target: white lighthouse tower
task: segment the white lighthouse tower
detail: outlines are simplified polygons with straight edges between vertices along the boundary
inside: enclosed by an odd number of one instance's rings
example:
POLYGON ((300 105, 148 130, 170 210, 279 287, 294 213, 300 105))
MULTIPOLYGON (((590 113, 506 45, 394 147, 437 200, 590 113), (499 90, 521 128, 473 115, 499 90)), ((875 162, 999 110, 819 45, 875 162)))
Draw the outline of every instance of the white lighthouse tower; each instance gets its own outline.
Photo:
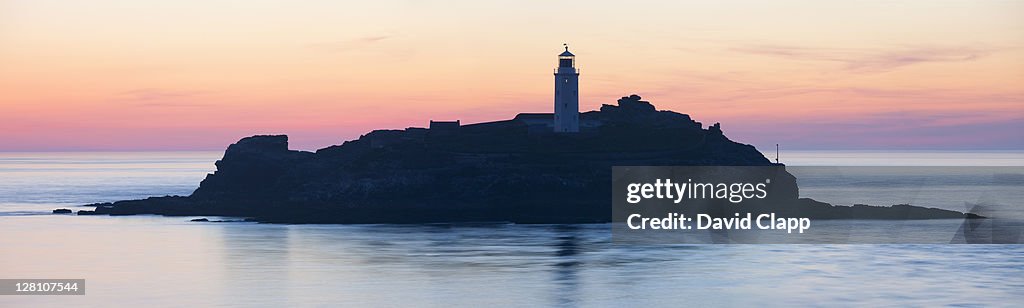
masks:
POLYGON ((567 45, 565 45, 565 51, 558 56, 559 64, 554 73, 555 78, 554 121, 554 132, 579 132, 579 98, 578 85, 579 72, 574 65, 574 55, 568 51, 567 45))

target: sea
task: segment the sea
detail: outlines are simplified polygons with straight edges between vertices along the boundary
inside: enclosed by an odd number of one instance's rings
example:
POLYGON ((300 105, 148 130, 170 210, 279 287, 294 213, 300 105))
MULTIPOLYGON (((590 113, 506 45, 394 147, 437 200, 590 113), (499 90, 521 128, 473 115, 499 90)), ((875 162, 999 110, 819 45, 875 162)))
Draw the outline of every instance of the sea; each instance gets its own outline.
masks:
MULTIPOLYGON (((268 306, 272 307, 363 306, 500 306, 505 307, 630 306, 996 306, 1019 307, 1024 303, 1024 244, 767 244, 629 245, 613 243, 608 224, 574 225, 456 224, 404 225, 300 225, 241 222, 189 222, 196 217, 55 215, 50 211, 57 208, 81 209, 77 205, 156 196, 190 194, 215 165, 222 152, 56 152, 48 153, 0 153, 0 279, 85 279, 85 295, 0 295, 0 307, 61 307, 268 306)), ((790 151, 781 153, 781 162, 793 167, 815 167, 800 177, 801 195, 836 204, 912 204, 963 211, 978 203, 998 204, 1002 213, 1013 216, 1022 214, 1021 180, 1001 172, 1024 166, 1023 151, 790 151), (922 176, 915 172, 891 172, 943 166, 957 166, 956 173, 922 176), (915 167, 881 174, 862 167, 915 167)))

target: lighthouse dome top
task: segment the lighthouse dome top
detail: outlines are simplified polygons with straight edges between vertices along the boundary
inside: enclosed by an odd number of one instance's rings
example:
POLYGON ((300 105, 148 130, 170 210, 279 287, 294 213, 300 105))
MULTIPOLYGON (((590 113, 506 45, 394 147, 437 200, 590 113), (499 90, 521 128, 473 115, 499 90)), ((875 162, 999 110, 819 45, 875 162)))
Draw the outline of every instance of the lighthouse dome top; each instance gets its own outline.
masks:
POLYGON ((568 51, 568 46, 567 44, 563 44, 565 51, 559 55, 560 59, 562 57, 575 57, 573 56, 575 55, 568 51))

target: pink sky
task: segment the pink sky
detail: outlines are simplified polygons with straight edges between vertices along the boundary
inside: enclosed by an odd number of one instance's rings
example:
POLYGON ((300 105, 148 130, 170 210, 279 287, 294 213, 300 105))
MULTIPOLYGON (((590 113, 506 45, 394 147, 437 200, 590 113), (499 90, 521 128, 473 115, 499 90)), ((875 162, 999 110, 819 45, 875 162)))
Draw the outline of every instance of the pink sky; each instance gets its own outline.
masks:
POLYGON ((383 0, 360 4, 272 1, 138 1, 0 1, 0 151, 99 150, 218 150, 246 135, 290 134, 293 149, 314 149, 352 139, 373 129, 424 126, 430 119, 475 122, 508 119, 520 112, 551 112, 551 71, 563 42, 569 43, 581 69, 581 110, 591 110, 634 92, 661 108, 686 113, 706 124, 720 122, 730 138, 768 150, 777 142, 790 149, 1024 149, 1024 1, 934 1, 827 3, 820 1, 614 1, 450 1, 437 3, 383 0))

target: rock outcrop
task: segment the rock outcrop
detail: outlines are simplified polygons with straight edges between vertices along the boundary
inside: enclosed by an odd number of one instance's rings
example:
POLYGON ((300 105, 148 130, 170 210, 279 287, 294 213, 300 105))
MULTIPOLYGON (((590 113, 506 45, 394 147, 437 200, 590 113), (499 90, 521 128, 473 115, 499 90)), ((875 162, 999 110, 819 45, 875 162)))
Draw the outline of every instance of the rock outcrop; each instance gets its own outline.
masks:
MULTIPOLYGON (((228 147, 215 172, 207 176, 191 196, 169 196, 96 204, 95 214, 125 215, 142 214, 249 217, 262 222, 299 223, 415 223, 477 221, 504 221, 520 223, 584 223, 607 222, 611 219, 611 166, 682 166, 689 165, 776 166, 752 146, 729 141, 717 124, 708 129, 685 114, 659 110, 635 95, 620 99, 617 105, 604 105, 597 111, 581 113, 581 132, 569 134, 551 133, 550 114, 524 114, 510 120, 451 127, 441 130, 418 128, 373 131, 352 141, 311 152, 288 150, 287 135, 246 137, 228 147)), ((795 179, 785 171, 776 183, 785 188, 779 197, 795 208, 804 208, 807 213, 826 218, 842 218, 844 212, 873 212, 868 209, 833 206, 800 198, 795 179)), ((944 211, 940 216, 966 216, 959 212, 944 211)))

